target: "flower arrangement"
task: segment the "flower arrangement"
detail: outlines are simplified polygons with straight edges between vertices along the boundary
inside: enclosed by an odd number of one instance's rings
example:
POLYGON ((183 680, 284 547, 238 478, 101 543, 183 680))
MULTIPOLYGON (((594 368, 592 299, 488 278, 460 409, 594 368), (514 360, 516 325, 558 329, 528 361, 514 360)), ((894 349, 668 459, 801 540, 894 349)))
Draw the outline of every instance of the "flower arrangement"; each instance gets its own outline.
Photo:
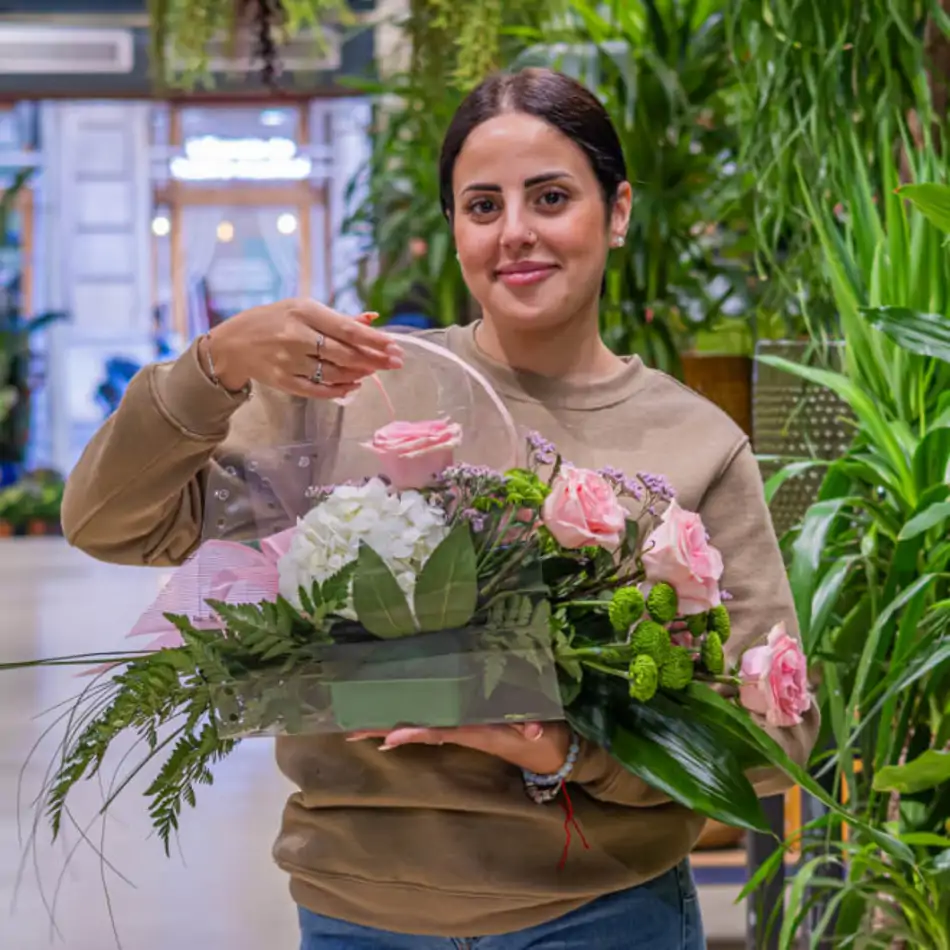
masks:
POLYGON ((167 629, 143 650, 43 660, 32 663, 95 665, 95 675, 68 712, 69 729, 39 802, 57 834, 73 786, 97 773, 113 741, 133 733, 145 750, 133 773, 158 756, 167 756, 147 792, 153 824, 167 849, 185 803, 195 805, 195 785, 212 782, 211 767, 247 735, 389 728, 401 724, 448 726, 471 722, 566 718, 581 736, 605 746, 630 770, 690 808, 735 825, 763 829, 767 826, 745 770, 760 764, 776 765, 827 798, 748 714, 749 709, 777 726, 798 723, 811 702, 799 645, 778 625, 742 657, 736 669, 727 669, 724 649, 731 622, 720 582, 724 563, 698 516, 681 508, 662 476, 577 468, 537 433, 528 436, 526 465, 501 472, 455 461, 460 429, 447 420, 387 425, 365 444, 382 473, 359 482, 311 489, 312 508, 295 526, 253 545, 210 541, 173 576, 161 602, 167 607, 195 578, 203 550, 214 549, 218 566, 202 587, 211 618, 163 611, 167 629))

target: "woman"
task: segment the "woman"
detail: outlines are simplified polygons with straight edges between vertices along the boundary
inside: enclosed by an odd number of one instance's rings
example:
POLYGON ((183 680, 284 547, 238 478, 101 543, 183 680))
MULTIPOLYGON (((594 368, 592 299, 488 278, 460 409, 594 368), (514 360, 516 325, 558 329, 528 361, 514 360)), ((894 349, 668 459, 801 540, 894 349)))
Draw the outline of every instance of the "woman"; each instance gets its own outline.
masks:
MULTIPOLYGON (((400 730, 386 738, 327 736, 279 739, 278 764, 299 789, 287 805, 275 854, 300 908, 303 950, 529 950, 697 950, 705 944, 687 858, 704 822, 619 766, 605 751, 576 739, 563 724, 435 730, 400 730), (535 804, 525 792, 528 772, 564 775, 584 845, 576 841, 563 865, 564 813, 557 804, 535 804)), ((442 200, 466 282, 484 314, 479 323, 428 334, 488 376, 520 425, 539 430, 578 465, 662 472, 675 485, 682 506, 699 511, 724 556, 734 629, 729 650, 740 651, 781 619, 794 629, 792 601, 748 440, 724 414, 671 379, 610 351, 598 334, 598 305, 609 249, 623 244, 633 197, 617 135, 597 98, 572 80, 551 71, 531 70, 489 79, 463 103, 445 138, 440 170, 442 200)), ((119 410, 93 439, 69 480, 63 520, 69 541, 98 558, 124 563, 177 564, 196 547, 201 527, 207 471, 228 449, 301 436, 308 418, 332 398, 351 392, 367 374, 401 366, 399 345, 370 326, 371 315, 352 320, 310 301, 289 301, 242 312, 201 339, 174 363, 146 368, 131 384, 119 410)), ((818 725, 812 714, 799 728, 770 731, 797 761, 805 761, 818 725)), ((775 774, 753 776, 762 795, 783 789, 775 774)))

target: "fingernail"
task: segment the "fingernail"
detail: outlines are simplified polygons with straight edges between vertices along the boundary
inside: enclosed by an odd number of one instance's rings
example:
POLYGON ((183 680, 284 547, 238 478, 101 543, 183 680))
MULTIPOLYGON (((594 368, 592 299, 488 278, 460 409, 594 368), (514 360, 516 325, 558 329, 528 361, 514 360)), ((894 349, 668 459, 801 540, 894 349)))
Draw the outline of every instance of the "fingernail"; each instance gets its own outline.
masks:
POLYGON ((385 743, 379 746, 378 751, 385 752, 391 751, 399 747, 396 745, 387 745, 385 743))
POLYGON ((402 347, 395 343, 387 344, 386 351, 388 355, 399 357, 404 357, 404 352, 402 347))
POLYGON ((389 367, 396 369, 400 369, 404 367, 404 362, 401 358, 395 357, 390 357, 388 363, 389 367))

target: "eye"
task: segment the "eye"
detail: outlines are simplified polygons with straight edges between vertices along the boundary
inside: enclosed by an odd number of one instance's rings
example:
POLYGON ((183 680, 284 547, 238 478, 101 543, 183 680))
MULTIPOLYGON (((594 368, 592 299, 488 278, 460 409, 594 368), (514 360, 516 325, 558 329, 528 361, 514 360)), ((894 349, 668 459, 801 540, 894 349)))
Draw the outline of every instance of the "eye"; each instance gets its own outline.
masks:
POLYGON ((555 209, 561 206, 568 201, 568 197, 564 192, 557 190, 550 190, 543 193, 539 199, 539 203, 545 208, 555 209))
POLYGON ((480 197, 472 200, 467 207, 468 212, 474 216, 487 215, 492 213, 497 210, 496 202, 492 199, 487 197, 480 197))

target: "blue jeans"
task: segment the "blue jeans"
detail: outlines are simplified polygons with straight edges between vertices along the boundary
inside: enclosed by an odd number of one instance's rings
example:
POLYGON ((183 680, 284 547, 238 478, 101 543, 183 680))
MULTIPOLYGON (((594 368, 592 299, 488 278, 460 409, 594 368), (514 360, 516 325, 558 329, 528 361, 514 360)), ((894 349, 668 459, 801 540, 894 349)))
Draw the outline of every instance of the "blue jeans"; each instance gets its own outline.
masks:
POLYGON ((301 950, 706 950, 696 890, 688 864, 684 862, 659 878, 632 889, 603 897, 550 923, 507 935, 453 939, 395 934, 331 919, 300 908, 301 950))

